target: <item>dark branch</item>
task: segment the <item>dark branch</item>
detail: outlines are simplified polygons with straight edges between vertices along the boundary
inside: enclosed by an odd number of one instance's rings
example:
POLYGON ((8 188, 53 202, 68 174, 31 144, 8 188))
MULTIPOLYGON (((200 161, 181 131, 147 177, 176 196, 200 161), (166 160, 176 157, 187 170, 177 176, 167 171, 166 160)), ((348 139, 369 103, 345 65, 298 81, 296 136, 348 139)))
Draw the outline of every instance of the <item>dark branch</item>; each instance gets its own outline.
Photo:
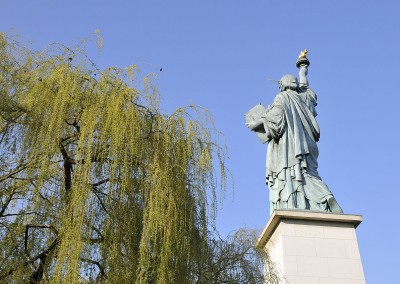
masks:
POLYGON ((60 141, 59 146, 60 150, 63 157, 64 177, 65 189, 68 193, 71 190, 72 186, 72 170, 73 172, 72 163, 73 163, 71 158, 69 156, 62 143, 60 141))

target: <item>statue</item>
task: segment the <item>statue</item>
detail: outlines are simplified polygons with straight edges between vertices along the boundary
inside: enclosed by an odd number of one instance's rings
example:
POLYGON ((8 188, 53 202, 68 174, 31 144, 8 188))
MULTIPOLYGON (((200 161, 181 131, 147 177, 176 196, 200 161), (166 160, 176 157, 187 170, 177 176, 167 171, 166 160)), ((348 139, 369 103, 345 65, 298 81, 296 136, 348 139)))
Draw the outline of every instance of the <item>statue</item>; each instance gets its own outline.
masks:
POLYGON ((300 83, 294 75, 285 75, 279 82, 280 93, 276 95, 274 102, 265 109, 261 104, 257 105, 246 114, 246 126, 256 133, 262 143, 268 143, 267 158, 266 167, 267 165, 266 181, 270 191, 270 205, 271 213, 276 209, 296 209, 324 211, 338 213, 344 213, 327 186, 318 175, 318 166, 317 159, 319 154, 317 145, 320 135, 319 127, 315 117, 317 113, 315 109, 317 102, 317 97, 313 90, 309 87, 307 78, 309 63, 307 56, 308 51, 304 50, 300 54, 296 64, 299 69, 300 83))

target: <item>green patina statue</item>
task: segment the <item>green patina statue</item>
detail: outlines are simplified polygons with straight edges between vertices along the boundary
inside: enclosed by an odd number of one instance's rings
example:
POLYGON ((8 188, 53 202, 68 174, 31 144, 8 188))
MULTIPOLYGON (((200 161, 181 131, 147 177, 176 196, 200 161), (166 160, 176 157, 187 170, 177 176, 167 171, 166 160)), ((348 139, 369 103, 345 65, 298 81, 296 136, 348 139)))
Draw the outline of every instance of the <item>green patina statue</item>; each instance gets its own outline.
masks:
POLYGON ((317 159, 319 154, 317 145, 320 135, 320 130, 316 118, 317 96, 309 86, 307 78, 308 68, 310 64, 306 56, 309 50, 305 50, 300 53, 296 65, 299 69, 300 83, 294 75, 285 75, 279 82, 280 91, 276 96, 273 103, 265 109, 261 104, 257 105, 246 114, 246 126, 256 133, 262 143, 268 142, 266 179, 270 192, 270 205, 271 213, 276 209, 296 209, 324 211, 338 213, 344 213, 327 186, 319 176, 317 159))

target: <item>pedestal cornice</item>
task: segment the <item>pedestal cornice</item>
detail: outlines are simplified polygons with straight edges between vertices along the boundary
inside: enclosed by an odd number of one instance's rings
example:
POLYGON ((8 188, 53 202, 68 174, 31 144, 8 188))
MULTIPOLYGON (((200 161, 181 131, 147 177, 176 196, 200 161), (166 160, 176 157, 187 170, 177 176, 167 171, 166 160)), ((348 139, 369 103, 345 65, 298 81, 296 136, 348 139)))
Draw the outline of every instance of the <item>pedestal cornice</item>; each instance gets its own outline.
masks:
POLYGON ((270 217, 268 222, 261 234, 256 244, 256 247, 262 249, 266 244, 281 221, 282 220, 296 220, 319 221, 327 222, 344 223, 348 223, 353 224, 355 229, 362 221, 362 215, 343 214, 339 214, 327 212, 314 211, 306 210, 275 210, 270 217))

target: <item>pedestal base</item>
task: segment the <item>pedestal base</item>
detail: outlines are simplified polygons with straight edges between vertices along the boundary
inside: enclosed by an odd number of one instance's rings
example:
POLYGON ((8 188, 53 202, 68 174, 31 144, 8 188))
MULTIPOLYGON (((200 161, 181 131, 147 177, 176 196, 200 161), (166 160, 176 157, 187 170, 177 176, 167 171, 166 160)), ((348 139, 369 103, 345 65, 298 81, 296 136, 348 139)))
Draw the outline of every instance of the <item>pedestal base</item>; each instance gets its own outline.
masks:
POLYGON ((337 214, 311 211, 291 210, 276 210, 271 216, 257 243, 257 247, 265 250, 269 255, 269 265, 265 266, 266 271, 272 267, 281 279, 280 283, 303 284, 365 284, 365 280, 355 232, 355 228, 362 222, 362 217, 358 215, 337 214))

